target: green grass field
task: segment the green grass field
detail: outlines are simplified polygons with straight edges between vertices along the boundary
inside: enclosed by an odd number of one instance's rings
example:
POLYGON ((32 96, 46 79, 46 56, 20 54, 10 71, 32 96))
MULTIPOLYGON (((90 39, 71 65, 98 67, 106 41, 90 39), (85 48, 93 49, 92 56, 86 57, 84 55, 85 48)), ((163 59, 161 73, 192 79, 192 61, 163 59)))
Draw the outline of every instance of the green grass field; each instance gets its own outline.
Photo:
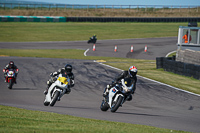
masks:
POLYGON ((38 111, 33 111, 22 109, 0 105, 0 132, 3 133, 58 133, 167 133, 171 132, 176 133, 183 133, 183 131, 178 131, 167 129, 163 129, 149 126, 132 124, 117 122, 113 122, 98 120, 83 118, 66 115, 63 115, 54 113, 50 113, 38 111))
POLYGON ((117 39, 138 38, 142 38, 163 37, 170 37, 178 35, 178 30, 179 26, 187 26, 187 23, 88 23, 90 22, 80 23, 53 23, 47 22, 49 23, 19 22, 10 22, 6 23, 4 22, 0 22, 0 36, 0 42, 20 42, 51 41, 69 41, 84 40, 88 40, 91 35, 96 34, 99 40, 112 39, 117 39))
MULTIPOLYGON (((107 39, 143 38, 150 37, 162 37, 177 36, 178 32, 178 27, 181 25, 186 27, 187 23, 0 23, 0 42, 18 42, 41 41, 63 41, 86 40, 95 33, 100 40, 107 39)), ((171 132, 181 132, 141 125, 137 125, 124 123, 112 122, 88 119, 53 113, 49 113, 37 111, 33 111, 4 106, 0 106, 0 132, 66 132, 73 132, 77 133, 82 132, 103 132, 118 133, 127 131, 128 132, 135 132, 139 133, 148 132, 160 133, 171 132)), ((0 56, 9 56, 32 57, 59 58, 66 57, 72 59, 106 60, 106 64, 125 70, 131 65, 133 64, 137 66, 139 75, 160 81, 185 90, 200 94, 200 89, 199 85, 200 81, 193 78, 182 76, 164 71, 161 69, 156 69, 156 60, 142 60, 123 58, 83 56, 84 50, 73 50, 69 49, 63 50, 50 50, 22 49, 24 50, 16 49, 0 49, 0 56)))

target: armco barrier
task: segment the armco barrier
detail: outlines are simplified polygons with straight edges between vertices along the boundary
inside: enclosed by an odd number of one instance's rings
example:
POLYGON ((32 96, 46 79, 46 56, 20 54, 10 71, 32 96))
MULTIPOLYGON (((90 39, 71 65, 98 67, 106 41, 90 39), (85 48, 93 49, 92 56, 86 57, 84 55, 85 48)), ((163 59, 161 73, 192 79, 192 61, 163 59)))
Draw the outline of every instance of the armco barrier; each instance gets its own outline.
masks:
POLYGON ((66 22, 66 17, 52 16, 0 16, 0 22, 66 22))
POLYGON ((69 17, 65 18, 68 19, 65 21, 70 22, 200 22, 200 17, 177 17, 179 18, 175 17, 158 17, 150 18, 144 17, 146 18, 140 17, 69 17))
POLYGON ((200 81, 200 65, 191 64, 177 61, 175 61, 175 59, 171 57, 157 57, 156 60, 157 69, 162 68, 166 71, 172 72, 176 74, 192 77, 196 79, 199 79, 200 81))

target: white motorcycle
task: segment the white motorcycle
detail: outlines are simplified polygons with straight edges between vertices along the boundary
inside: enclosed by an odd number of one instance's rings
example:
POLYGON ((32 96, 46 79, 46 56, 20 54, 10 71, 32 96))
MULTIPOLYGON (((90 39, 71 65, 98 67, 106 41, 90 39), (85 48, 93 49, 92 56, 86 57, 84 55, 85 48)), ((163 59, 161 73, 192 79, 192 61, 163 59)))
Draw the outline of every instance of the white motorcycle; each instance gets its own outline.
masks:
POLYGON ((52 84, 49 88, 48 92, 45 97, 44 104, 46 106, 51 105, 49 106, 54 106, 57 100, 58 102, 62 96, 66 93, 69 93, 71 91, 69 85, 70 87, 70 79, 69 77, 65 75, 60 74, 56 77, 56 81, 53 83, 52 84))
POLYGON ((100 108, 103 111, 107 111, 110 107, 111 111, 112 112, 116 112, 119 107, 123 105, 122 104, 126 101, 130 99, 130 95, 132 99, 131 92, 132 94, 132 89, 134 85, 132 84, 131 83, 130 79, 122 79, 121 82, 112 87, 109 91, 109 92, 108 96, 103 98, 100 108))

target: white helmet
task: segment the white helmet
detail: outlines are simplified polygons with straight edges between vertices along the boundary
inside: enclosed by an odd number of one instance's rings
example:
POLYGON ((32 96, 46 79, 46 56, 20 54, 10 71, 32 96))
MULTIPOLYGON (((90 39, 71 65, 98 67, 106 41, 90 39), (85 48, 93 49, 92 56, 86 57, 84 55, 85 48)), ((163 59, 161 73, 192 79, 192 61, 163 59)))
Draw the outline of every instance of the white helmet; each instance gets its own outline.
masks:
POLYGON ((137 72, 137 68, 134 66, 130 66, 128 72, 131 77, 132 77, 136 76, 137 72))

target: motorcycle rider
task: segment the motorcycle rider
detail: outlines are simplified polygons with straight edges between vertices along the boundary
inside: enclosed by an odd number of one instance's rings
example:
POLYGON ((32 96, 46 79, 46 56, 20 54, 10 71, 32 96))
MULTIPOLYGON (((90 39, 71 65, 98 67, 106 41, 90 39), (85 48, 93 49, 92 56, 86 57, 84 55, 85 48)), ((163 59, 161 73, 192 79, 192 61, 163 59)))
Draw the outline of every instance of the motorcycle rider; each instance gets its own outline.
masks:
POLYGON ((64 74, 68 76, 70 79, 70 86, 68 91, 65 92, 68 94, 69 94, 71 90, 69 89, 74 86, 74 74, 72 72, 72 65, 68 64, 66 64, 64 68, 62 68, 57 71, 50 74, 51 78, 47 81, 47 88, 44 92, 45 96, 48 92, 48 90, 52 83, 54 83, 56 80, 56 76, 60 74, 64 74))
POLYGON ((136 89, 137 75, 136 77, 137 72, 137 68, 134 66, 130 66, 128 70, 124 71, 116 78, 112 84, 108 85, 107 86, 104 91, 103 96, 106 97, 107 97, 108 94, 110 89, 114 86, 122 79, 130 79, 131 84, 133 84, 133 88, 132 88, 130 96, 129 94, 127 100, 130 101, 132 100, 132 96, 131 94, 134 94, 134 93, 136 89))
MULTIPOLYGON (((94 43, 96 42, 97 38, 96 34, 94 34, 91 38, 90 36, 90 40, 94 43)), ((89 42, 88 41, 88 43, 89 43, 89 42)))
MULTIPOLYGON (((4 74, 5 81, 6 83, 7 74, 7 70, 10 69, 14 69, 15 71, 15 76, 17 79, 17 75, 19 70, 15 64, 14 65, 14 61, 10 61, 5 67, 3 70, 4 74)), ((15 84, 17 84, 16 80, 15 79, 15 84)))

